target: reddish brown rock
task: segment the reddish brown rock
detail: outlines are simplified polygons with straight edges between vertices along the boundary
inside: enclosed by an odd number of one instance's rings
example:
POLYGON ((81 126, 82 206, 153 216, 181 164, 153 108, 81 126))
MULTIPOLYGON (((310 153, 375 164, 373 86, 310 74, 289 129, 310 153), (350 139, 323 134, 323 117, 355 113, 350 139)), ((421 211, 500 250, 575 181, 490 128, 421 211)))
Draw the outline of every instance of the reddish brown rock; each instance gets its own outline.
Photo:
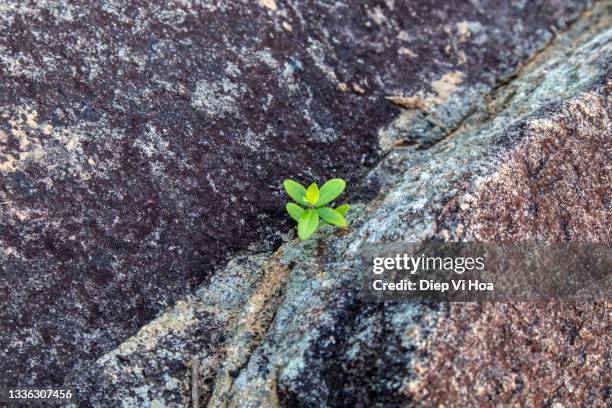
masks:
POLYGON ((612 236, 611 208, 612 186, 612 172, 610 168, 612 157, 612 123, 610 119, 610 103, 612 82, 608 82, 600 88, 600 94, 586 94, 583 98, 561 104, 551 112, 514 127, 508 131, 517 134, 521 141, 518 146, 505 153, 495 174, 482 183, 466 207, 472 211, 463 211, 465 235, 468 239, 482 241, 509 241, 534 240, 553 242, 565 241, 580 242, 608 242, 612 236))
POLYGON ((612 379, 610 347, 612 340, 612 308, 608 302, 585 304, 545 303, 452 304, 442 314, 434 330, 421 340, 411 371, 414 375, 405 386, 406 394, 411 400, 430 406, 494 406, 505 405, 531 407, 554 406, 557 402, 563 406, 606 406, 611 403, 610 386, 612 379))

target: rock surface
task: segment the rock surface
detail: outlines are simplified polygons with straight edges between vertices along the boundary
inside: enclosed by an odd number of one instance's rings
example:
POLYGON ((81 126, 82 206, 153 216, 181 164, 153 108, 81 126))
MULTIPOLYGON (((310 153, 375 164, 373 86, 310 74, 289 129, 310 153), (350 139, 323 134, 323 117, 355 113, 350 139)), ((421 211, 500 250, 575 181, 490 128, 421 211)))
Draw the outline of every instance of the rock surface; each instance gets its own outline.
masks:
POLYGON ((421 119, 404 113, 379 131, 382 146, 394 146, 367 176, 370 184, 383 186, 379 195, 367 205, 357 205, 350 211, 352 231, 334 233, 327 227, 307 242, 285 242, 278 251, 238 257, 197 291, 142 328, 136 335, 96 361, 87 374, 69 381, 86 391, 86 400, 92 405, 157 406, 183 406, 190 403, 190 360, 199 356, 201 403, 210 407, 443 406, 482 406, 503 404, 527 406, 605 406, 610 404, 612 314, 609 303, 505 303, 485 304, 365 303, 358 298, 356 258, 362 243, 437 239, 487 242, 517 240, 609 242, 612 235, 609 198, 612 194, 612 115, 610 92, 612 88, 612 34, 609 3, 598 5, 517 72, 512 80, 477 101, 468 114, 442 140, 425 150, 404 142, 421 119))
POLYGON ((611 320, 609 303, 489 304, 476 305, 370 304, 361 302, 356 294, 359 269, 352 266, 361 242, 422 241, 433 238, 482 241, 528 240, 609 242, 612 235, 610 217, 612 133, 610 104, 612 39, 609 9, 603 9, 603 18, 583 22, 547 50, 504 89, 497 91, 486 111, 472 115, 450 137, 428 150, 398 149, 380 166, 379 173, 400 174, 393 186, 363 213, 351 234, 326 241, 313 251, 305 248, 306 270, 294 270, 287 283, 285 296, 265 337, 228 388, 222 380, 223 393, 213 395, 208 406, 457 406, 510 405, 533 406, 604 406, 609 405, 611 320))
POLYGON ((533 344, 522 345, 524 352, 546 350, 535 361, 569 353, 570 365, 558 361, 541 390, 536 390, 534 376, 543 374, 516 357, 515 344, 503 333, 520 328, 519 312, 507 313, 512 306, 448 307, 422 304, 364 304, 355 296, 350 259, 362 242, 401 239, 531 239, 610 240, 610 184, 610 10, 600 4, 517 74, 518 65, 534 55, 587 6, 587 1, 448 2, 316 3, 263 1, 253 2, 151 4, 147 1, 73 5, 62 2, 0 3, 0 320, 1 385, 68 385, 79 387, 79 403, 88 406, 183 406, 189 402, 189 360, 199 356, 202 402, 214 406, 395 406, 422 399, 480 404, 502 399, 511 403, 542 403, 578 400, 605 404, 609 394, 602 379, 609 378, 609 307, 605 304, 577 305, 572 314, 562 318, 560 304, 530 311, 533 344), (279 182, 286 177, 321 180, 335 174, 359 183, 353 201, 370 199, 381 185, 383 190, 369 206, 356 206, 352 232, 307 243, 287 243, 271 256, 287 228, 279 182), (456 333, 478 348, 491 337, 509 349, 480 362, 465 344, 455 350, 443 333, 456 333), (459 350, 455 366, 470 372, 456 379, 446 356, 459 350), (462 315, 482 329, 473 334, 460 325, 462 315), (581 371, 592 373, 591 383, 575 384, 581 371), (484 363, 502 367, 490 374, 481 369, 484 363), (580 326, 580 316, 593 316, 594 322, 580 326), (377 167, 363 179, 364 170, 380 159, 377 167), (476 386, 483 390, 475 396, 465 391, 476 386), (229 256, 247 250, 224 267, 229 256), (444 376, 427 375, 434 366, 444 376))

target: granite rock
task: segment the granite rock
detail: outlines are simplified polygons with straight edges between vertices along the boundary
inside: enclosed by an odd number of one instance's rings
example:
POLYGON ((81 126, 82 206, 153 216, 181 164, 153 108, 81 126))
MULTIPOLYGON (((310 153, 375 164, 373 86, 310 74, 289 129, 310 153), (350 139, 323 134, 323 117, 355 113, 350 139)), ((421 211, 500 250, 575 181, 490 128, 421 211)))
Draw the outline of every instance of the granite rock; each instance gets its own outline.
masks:
POLYGON ((156 406, 183 406, 190 402, 189 360, 200 357, 200 402, 210 407, 455 406, 510 405, 533 406, 604 406, 609 403, 611 311, 608 302, 497 303, 493 304, 365 303, 358 295, 359 270, 354 266, 361 245, 368 242, 423 241, 431 239, 491 242, 518 240, 561 242, 609 242, 612 233, 610 220, 612 112, 610 108, 612 40, 609 3, 596 6, 516 72, 512 79, 481 99, 444 139, 427 148, 410 143, 386 144, 395 137, 411 131, 420 118, 393 120, 379 130, 381 146, 392 146, 386 155, 368 174, 364 183, 382 186, 374 200, 354 206, 350 214, 351 231, 323 229, 307 242, 287 241, 275 252, 236 258, 248 267, 236 269, 235 262, 214 274, 214 280, 161 315, 113 351, 96 360, 89 373, 73 382, 88 389, 86 398, 92 405, 156 406), (194 337, 193 330, 201 324, 211 325, 211 338, 194 337), (137 370, 144 366, 150 367, 148 374, 125 377, 121 370, 137 370), (236 276, 252 283, 224 285, 236 276), (198 308, 211 314, 197 319, 190 318, 198 308), (184 369, 170 370, 174 361, 180 361, 184 369), (153 344, 144 354, 138 345, 153 344), (223 343, 218 342, 217 326, 223 334, 223 343))
MULTIPOLYGON (((199 356, 202 402, 214 406, 394 406, 420 400, 427 386, 446 387, 448 396, 471 403, 460 382, 428 377, 418 367, 443 367, 449 343, 439 332, 463 333, 453 316, 463 313, 479 323, 488 312, 497 317, 481 333, 503 332, 503 308, 450 310, 437 304, 364 305, 350 288, 354 277, 348 261, 363 241, 387 240, 532 238, 536 239, 609 240, 610 52, 609 9, 599 4, 553 41, 589 5, 590 1, 492 1, 360 2, 252 2, 0 2, 0 332, 0 385, 69 385, 78 387, 81 406, 184 406, 189 400, 189 361, 199 356), (346 177, 354 188, 351 201, 368 203, 355 208, 352 232, 335 236, 326 228, 310 243, 283 243, 290 226, 283 211, 282 179, 320 180, 332 176, 346 177), (421 357, 427 347, 437 352, 421 357)), ((567 400, 568 385, 584 367, 577 358, 571 366, 558 365, 568 380, 551 379, 538 400, 529 386, 509 402, 567 400)), ((554 317, 537 327, 560 350, 571 352, 557 333, 579 323, 572 315, 567 324, 554 317)), ((575 311, 599 319, 583 332, 606 335, 606 305, 583 305, 575 311)), ((482 386, 484 398, 501 398, 496 377, 464 377, 482 386)), ((603 339, 584 351, 605 378, 606 368, 603 339)), ((605 400, 605 391, 592 384, 594 404, 605 400)), ((466 356, 464 366, 477 371, 479 362, 466 356)), ((525 370, 520 381, 531 382, 535 371, 525 370)), ((502 364, 514 354, 496 356, 502 364)), ((427 396, 442 403, 446 396, 427 396)))

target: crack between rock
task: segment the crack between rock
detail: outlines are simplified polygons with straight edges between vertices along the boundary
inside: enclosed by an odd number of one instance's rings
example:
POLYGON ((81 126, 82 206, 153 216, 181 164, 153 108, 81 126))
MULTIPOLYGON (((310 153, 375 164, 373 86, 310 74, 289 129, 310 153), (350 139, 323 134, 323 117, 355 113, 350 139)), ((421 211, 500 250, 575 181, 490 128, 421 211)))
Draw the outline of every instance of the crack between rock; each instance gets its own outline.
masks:
POLYGON ((244 312, 236 323, 236 328, 231 340, 226 347, 224 363, 218 370, 211 395, 204 403, 205 406, 217 408, 231 406, 232 391, 235 380, 250 362, 254 352, 263 340, 276 315, 279 306, 282 301, 282 293, 289 279, 293 266, 279 262, 283 252, 282 245, 263 266, 264 274, 255 292, 251 295, 244 308, 244 312))
MULTIPOLYGON (((553 27, 549 27, 552 37, 540 48, 518 66, 511 75, 500 80, 490 91, 483 95, 485 102, 484 106, 475 103, 468 113, 452 126, 447 128, 448 130, 442 138, 426 146, 420 145, 417 140, 400 141, 376 160, 369 171, 373 170, 386 160, 393 153, 404 149, 427 150, 459 134, 463 129, 467 122, 474 120, 469 126, 477 127, 481 126, 491 118, 493 112, 488 109, 495 101, 501 99, 503 90, 512 87, 515 82, 519 81, 534 70, 534 64, 558 44, 560 37, 574 29, 579 22, 586 19, 594 8, 604 2, 596 1, 590 9, 584 11, 574 19, 570 21, 562 31, 558 31, 553 27)), ((276 318, 279 308, 282 303, 282 296, 277 296, 283 292, 289 277, 292 268, 285 268, 287 273, 283 275, 282 282, 266 300, 257 314, 248 316, 259 318, 263 314, 269 314, 269 318, 261 320, 265 325, 254 341, 248 346, 248 352, 241 357, 241 363, 228 370, 227 364, 220 369, 217 378, 214 382, 213 392, 203 406, 214 407, 226 407, 231 401, 235 381, 252 360, 255 351, 263 341, 269 328, 276 318), (223 386, 223 390, 219 390, 219 386, 223 386)), ((283 243, 272 256, 269 263, 275 263, 274 259, 287 243, 283 243)), ((504 110, 512 102, 511 98, 500 105, 504 110)), ((439 127, 444 128, 440 123, 432 123, 431 118, 425 117, 427 121, 439 127)), ((239 328, 233 338, 239 337, 241 332, 239 328)), ((260 286, 265 285, 265 276, 260 286)), ((258 294, 259 290, 250 298, 250 300, 258 294)), ((597 22, 602 16, 596 16, 597 22)), ((585 27, 584 31, 587 31, 589 27, 585 27)), ((272 377, 277 378, 277 374, 272 377)))
MULTIPOLYGON (((473 127, 482 126, 490 118, 492 112, 488 109, 504 89, 509 88, 533 71, 534 64, 558 44, 560 37, 575 29, 576 25, 590 16, 593 10, 607 3, 599 0, 594 2, 591 8, 584 10, 575 18, 567 22, 566 26, 560 31, 551 25, 548 29, 552 36, 547 42, 524 61, 519 64, 512 74, 506 78, 502 78, 487 93, 482 95, 485 102, 485 107, 475 103, 471 109, 457 122, 448 127, 432 117, 436 113, 416 109, 426 115, 422 118, 429 123, 441 129, 447 130, 442 138, 436 140, 429 144, 421 144, 416 140, 400 140, 388 151, 383 154, 375 163, 373 168, 377 167, 391 154, 409 147, 418 150, 425 150, 430 149, 458 134, 467 122, 474 119, 473 127), (484 117, 478 118, 483 113, 484 117)), ((603 16, 595 15, 595 22, 599 21, 603 16)), ((579 36, 588 31, 589 27, 585 27, 579 36)), ((399 108, 405 111, 414 111, 415 109, 399 108)), ((505 103, 501 107, 505 108, 509 105, 505 103)))

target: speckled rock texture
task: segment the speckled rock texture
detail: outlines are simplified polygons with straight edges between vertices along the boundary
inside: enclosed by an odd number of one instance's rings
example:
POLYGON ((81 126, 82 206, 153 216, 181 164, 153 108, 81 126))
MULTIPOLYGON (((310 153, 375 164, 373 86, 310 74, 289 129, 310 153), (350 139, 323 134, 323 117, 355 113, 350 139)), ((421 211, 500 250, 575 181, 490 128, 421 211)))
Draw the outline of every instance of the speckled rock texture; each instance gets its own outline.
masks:
POLYGON ((437 239, 487 242, 521 240, 560 242, 609 242, 612 235, 610 215, 612 135, 612 111, 610 106, 612 43, 610 3, 599 3, 512 75, 507 83, 478 98, 468 114, 431 147, 405 141, 425 114, 405 105, 400 115, 377 130, 381 149, 389 151, 367 175, 362 185, 380 185, 380 193, 367 204, 355 204, 349 214, 351 231, 335 231, 325 226, 313 239, 302 243, 287 238, 279 250, 237 256, 192 295, 186 296, 116 348, 100 357, 86 372, 67 377, 69 383, 84 391, 81 398, 92 406, 184 406, 191 403, 191 359, 200 359, 199 390, 201 407, 299 407, 500 406, 605 406, 610 404, 612 321, 609 303, 505 303, 485 304, 365 303, 359 298, 356 286, 360 271, 354 264, 362 243, 437 239))
POLYGON ((474 112, 446 139, 425 151, 410 147, 396 148, 370 175, 388 181, 389 187, 354 220, 351 234, 329 238, 315 247, 297 249, 306 259, 296 265, 285 287, 285 295, 263 342, 254 349, 247 363, 228 387, 222 375, 217 376, 222 393, 214 393, 207 406, 244 407, 273 406, 293 407, 504 406, 610 406, 612 318, 609 302, 587 303, 578 302, 467 304, 363 303, 357 294, 360 270, 354 263, 362 242, 423 241, 433 239, 488 242, 522 240, 558 242, 610 242, 612 231, 610 200, 612 193, 612 110, 610 106, 612 85, 612 35, 609 4, 578 23, 519 72, 512 82, 494 92, 481 111, 474 112))
POLYGON ((350 262, 361 242, 400 239, 521 239, 610 240, 610 34, 609 8, 598 2, 592 12, 588 1, 450 1, 318 2, 261 0, 249 2, 0 2, 0 348, 0 385, 70 385, 79 389, 77 406, 178 407, 190 403, 190 360, 199 356, 201 403, 211 406, 394 406, 457 402, 481 405, 498 401, 536 405, 581 401, 595 405, 609 403, 609 306, 580 304, 566 318, 545 308, 529 310, 533 342, 514 349, 507 333, 522 324, 502 307, 449 307, 421 304, 363 304, 350 285, 356 279, 350 262), (352 231, 334 236, 325 227, 313 242, 285 244, 290 225, 283 211, 282 179, 319 180, 332 176, 349 178, 355 205, 352 231), (448 363, 449 341, 442 333, 457 333, 478 347, 492 337, 509 348, 480 361, 459 346, 456 366, 472 371, 459 379, 448 363), (534 361, 569 357, 540 370, 515 357, 519 351, 536 353, 546 348, 534 361), (473 332, 457 323, 462 313, 482 328, 473 332), (432 368, 450 372, 443 377, 429 376, 432 368), (582 330, 580 315, 596 319, 582 330), (537 376, 550 376, 539 388, 537 376))

